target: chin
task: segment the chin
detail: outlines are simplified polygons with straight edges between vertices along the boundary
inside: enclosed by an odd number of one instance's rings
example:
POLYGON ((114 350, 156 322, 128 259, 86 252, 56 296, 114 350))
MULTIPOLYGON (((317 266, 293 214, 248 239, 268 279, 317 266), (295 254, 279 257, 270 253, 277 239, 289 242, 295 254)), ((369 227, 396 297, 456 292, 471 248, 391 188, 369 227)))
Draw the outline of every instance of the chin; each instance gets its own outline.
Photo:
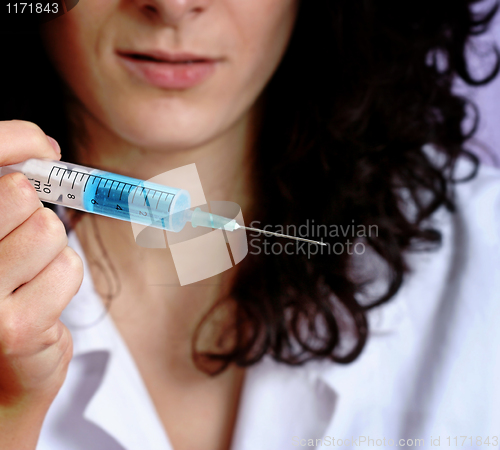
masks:
POLYGON ((169 117, 159 118, 158 117, 150 121, 125 121, 115 127, 119 134, 127 141, 143 149, 166 151, 188 150, 199 147, 214 138, 214 129, 194 120, 189 126, 181 124, 169 117))
POLYGON ((216 136, 222 124, 217 119, 217 114, 213 111, 204 111, 202 107, 178 108, 156 108, 152 105, 141 105, 139 101, 134 104, 122 104, 107 111, 105 121, 114 132, 126 141, 142 148, 159 149, 165 150, 170 148, 173 150, 193 148, 202 145, 216 136))

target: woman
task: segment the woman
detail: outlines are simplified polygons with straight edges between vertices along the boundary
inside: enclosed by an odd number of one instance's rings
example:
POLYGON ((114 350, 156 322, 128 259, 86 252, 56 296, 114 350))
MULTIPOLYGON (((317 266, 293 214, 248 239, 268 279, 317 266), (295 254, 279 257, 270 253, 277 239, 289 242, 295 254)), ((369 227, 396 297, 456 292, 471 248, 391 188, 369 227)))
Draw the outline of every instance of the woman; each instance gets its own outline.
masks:
MULTIPOLYGON (((73 216, 69 245, 60 219, 41 204, 27 179, 22 175, 0 177, 0 341, 2 345, 0 445, 2 449, 229 449, 283 449, 315 445, 370 446, 414 445, 412 439, 425 439, 425 446, 453 446, 465 434, 470 448, 495 442, 494 423, 500 412, 492 372, 499 359, 495 344, 498 282, 493 275, 498 272, 500 175, 494 170, 479 168, 463 147, 468 135, 461 130, 468 103, 450 90, 456 74, 472 85, 487 82, 498 73, 498 60, 487 78, 477 81, 468 71, 464 54, 468 38, 485 30, 496 9, 478 16, 470 10, 476 1, 379 2, 270 0, 135 0, 127 2, 84 0, 64 16, 43 25, 39 36, 11 37, 6 50, 15 62, 4 83, 14 94, 2 103, 0 166, 35 157, 62 159, 143 179, 195 162, 208 199, 238 202, 248 220, 274 225, 318 224, 376 226, 376 233, 360 237, 366 245, 366 254, 249 255, 240 265, 206 283, 179 288, 169 254, 136 246, 128 224, 91 215, 73 216), (79 318, 96 313, 104 302, 110 313, 91 326, 79 327, 79 318)), ((350 236, 334 233, 324 237, 331 245, 346 244, 350 236)))

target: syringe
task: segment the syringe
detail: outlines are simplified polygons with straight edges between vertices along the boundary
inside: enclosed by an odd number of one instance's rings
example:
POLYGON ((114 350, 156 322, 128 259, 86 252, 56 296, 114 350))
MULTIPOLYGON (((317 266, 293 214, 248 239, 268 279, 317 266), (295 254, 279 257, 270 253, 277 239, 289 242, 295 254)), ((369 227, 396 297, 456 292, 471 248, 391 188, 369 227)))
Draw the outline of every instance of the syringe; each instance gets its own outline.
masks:
POLYGON ((30 159, 21 163, 0 167, 0 177, 9 173, 22 172, 30 181, 42 201, 87 212, 176 232, 181 231, 189 220, 194 228, 199 226, 230 231, 241 229, 323 245, 327 245, 321 242, 248 227, 238 224, 236 220, 205 212, 198 208, 191 210, 191 199, 188 191, 70 163, 43 159, 30 159))

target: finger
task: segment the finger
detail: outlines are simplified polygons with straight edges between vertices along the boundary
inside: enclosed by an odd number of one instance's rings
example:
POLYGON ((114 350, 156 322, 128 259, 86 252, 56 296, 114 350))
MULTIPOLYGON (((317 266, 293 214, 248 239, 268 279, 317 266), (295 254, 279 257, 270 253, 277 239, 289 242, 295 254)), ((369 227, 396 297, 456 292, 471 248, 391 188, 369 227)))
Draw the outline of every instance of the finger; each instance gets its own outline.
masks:
POLYGON ((29 282, 49 264, 67 245, 67 237, 63 224, 54 212, 47 208, 40 208, 30 218, 0 241, 0 281, 0 298, 4 297, 23 284, 29 282))
POLYGON ((38 209, 43 208, 43 204, 40 201, 35 190, 25 175, 21 173, 13 173, 0 177, 0 240, 6 236, 25 221, 38 209))
POLYGON ((60 254, 34 278, 15 291, 9 298, 10 308, 26 319, 26 323, 37 324, 40 332, 44 332, 55 324, 66 307, 79 290, 83 277, 83 263, 78 254, 70 247, 66 246, 60 254))
POLYGON ((34 123, 25 121, 13 120, 11 121, 0 121, 0 166, 8 165, 22 162, 30 158, 39 158, 60 159, 60 150, 56 141, 50 138, 34 123))

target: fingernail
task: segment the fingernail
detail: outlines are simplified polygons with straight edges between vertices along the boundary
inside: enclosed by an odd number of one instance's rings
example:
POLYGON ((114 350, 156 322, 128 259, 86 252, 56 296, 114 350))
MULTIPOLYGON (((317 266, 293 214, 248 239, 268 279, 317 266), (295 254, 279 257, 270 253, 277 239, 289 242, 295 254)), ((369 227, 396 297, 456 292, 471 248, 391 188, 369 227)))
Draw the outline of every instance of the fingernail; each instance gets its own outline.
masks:
POLYGON ((51 145, 54 149, 59 156, 61 154, 61 150, 59 145, 56 140, 49 136, 47 136, 48 139, 51 145))

